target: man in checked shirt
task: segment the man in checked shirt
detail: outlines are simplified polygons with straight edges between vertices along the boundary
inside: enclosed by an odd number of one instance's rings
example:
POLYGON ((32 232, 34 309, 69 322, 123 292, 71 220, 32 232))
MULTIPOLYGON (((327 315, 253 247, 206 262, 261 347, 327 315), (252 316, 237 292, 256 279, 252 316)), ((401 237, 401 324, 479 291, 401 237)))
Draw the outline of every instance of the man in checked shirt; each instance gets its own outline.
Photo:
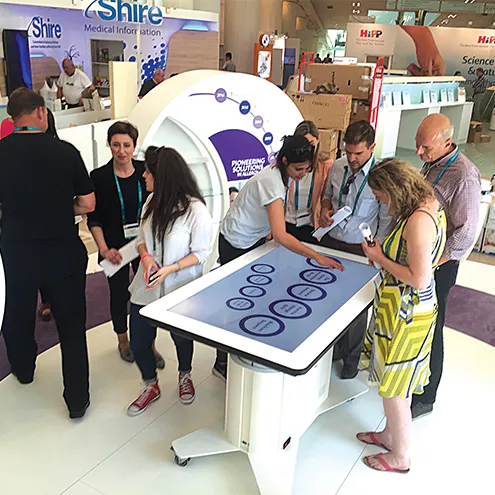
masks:
POLYGON ((481 183, 479 170, 467 157, 460 152, 457 145, 452 142, 454 129, 449 119, 441 114, 434 114, 425 118, 417 131, 416 140, 417 153, 425 163, 421 172, 433 186, 438 200, 446 212, 447 220, 447 240, 445 249, 435 274, 436 290, 438 302, 438 315, 432 345, 430 361, 430 381, 423 395, 413 395, 412 414, 413 419, 432 412, 443 369, 444 348, 443 343, 443 329, 445 321, 446 301, 451 289, 455 284, 460 260, 474 246, 481 201, 481 183))

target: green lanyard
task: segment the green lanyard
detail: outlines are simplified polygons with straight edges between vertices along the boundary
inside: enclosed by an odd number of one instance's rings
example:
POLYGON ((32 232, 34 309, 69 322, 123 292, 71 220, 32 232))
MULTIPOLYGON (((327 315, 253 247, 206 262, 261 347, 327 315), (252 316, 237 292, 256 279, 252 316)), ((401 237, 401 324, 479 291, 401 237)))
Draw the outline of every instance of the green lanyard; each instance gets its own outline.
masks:
MULTIPOLYGON (((442 177, 446 171, 450 166, 459 156, 459 152, 458 148, 452 157, 451 157, 443 168, 438 176, 435 180, 432 185, 433 189, 437 185, 442 177)), ((425 164, 422 169, 421 171, 422 175, 426 178, 431 170, 432 166, 431 162, 430 164, 425 164)))
MULTIPOLYGON (((312 177, 307 203, 307 209, 311 208, 315 181, 315 174, 313 171, 312 177)), ((295 208, 296 214, 299 209, 299 181, 296 181, 295 192, 295 208)), ((286 191, 284 206, 284 212, 286 213, 288 206, 288 196, 290 188, 290 184, 286 191)))
MULTIPOLYGON (((367 183, 368 177, 371 170, 375 163, 375 159, 373 156, 372 162, 366 175, 361 185, 357 195, 355 199, 353 208, 352 213, 354 215, 361 195, 367 183)), ((339 198, 338 203, 340 209, 343 205, 344 206, 342 202, 343 192, 347 178, 349 170, 349 166, 346 167, 339 194, 339 198)))
MULTIPOLYGON (((116 185, 121 208, 121 212, 122 224, 125 225, 127 224, 125 210, 125 206, 123 196, 118 178, 114 171, 114 177, 116 185)), ((138 223, 139 223, 141 215, 142 205, 142 188, 139 178, 137 183, 138 189, 138 209, 136 218, 138 223)))
POLYGON ((42 133, 43 131, 37 127, 33 126, 19 126, 21 127, 17 127, 14 129, 14 133, 16 133, 26 131, 36 131, 42 133))
MULTIPOLYGON (((307 203, 307 209, 310 209, 312 202, 315 180, 315 174, 313 171, 312 176, 312 177, 307 203)), ((299 209, 299 181, 296 182, 295 191, 295 207, 296 213, 299 209)))

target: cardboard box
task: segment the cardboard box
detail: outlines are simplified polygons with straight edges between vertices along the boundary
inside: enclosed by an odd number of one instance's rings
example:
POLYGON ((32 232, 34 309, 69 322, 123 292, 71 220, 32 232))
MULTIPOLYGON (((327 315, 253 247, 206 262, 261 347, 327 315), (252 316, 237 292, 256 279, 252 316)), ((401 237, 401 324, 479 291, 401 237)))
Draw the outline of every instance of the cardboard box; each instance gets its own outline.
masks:
POLYGON ((368 102, 363 100, 353 99, 352 106, 351 116, 350 121, 351 124, 362 120, 369 122, 371 108, 368 102))
POLYGON ((481 141, 482 133, 483 131, 483 127, 481 123, 476 122, 472 121, 469 130, 468 138, 467 142, 470 143, 480 143, 481 141))
POLYGON ((487 143, 491 142, 491 136, 489 135, 481 135, 481 139, 480 142, 483 143, 487 143))
POLYGON ((290 97, 297 106, 305 119, 311 120, 320 128, 326 129, 341 130, 346 129, 349 124, 352 104, 352 97, 349 95, 322 95, 295 93, 289 93, 290 97))
POLYGON ((324 151, 329 153, 338 149, 339 145, 339 131, 334 129, 319 129, 320 135, 320 151, 324 151))
POLYGON ((338 89, 338 94, 350 94, 353 98, 360 99, 369 99, 372 87, 372 68, 367 66, 330 64, 309 64, 306 69, 305 80, 305 91, 313 91, 319 86, 326 83, 332 83, 336 85, 338 89))

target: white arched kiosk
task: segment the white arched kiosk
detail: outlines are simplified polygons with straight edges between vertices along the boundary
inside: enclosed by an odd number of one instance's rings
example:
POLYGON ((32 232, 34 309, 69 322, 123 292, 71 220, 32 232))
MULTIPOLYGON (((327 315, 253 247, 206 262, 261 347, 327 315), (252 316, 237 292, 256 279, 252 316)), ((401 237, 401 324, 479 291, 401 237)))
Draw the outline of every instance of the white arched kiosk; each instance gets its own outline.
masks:
MULTIPOLYGON (((248 454, 261 494, 266 495, 290 495, 300 438, 318 415, 366 391, 364 384, 353 380, 344 390, 339 382, 330 384, 332 361, 331 346, 350 322, 371 303, 374 295, 373 280, 377 272, 356 256, 337 254, 345 264, 348 275, 339 279, 302 258, 272 243, 268 244, 214 271, 142 309, 141 314, 159 327, 166 323, 184 335, 213 346, 219 346, 230 352, 224 429, 203 428, 171 443, 179 465, 185 466, 191 458, 240 451, 248 454), (312 284, 300 283, 300 275, 311 277, 312 284), (331 290, 313 284, 334 284, 331 290), (283 339, 288 346, 277 346, 277 339, 283 339), (264 288, 252 284, 265 285, 263 279, 271 286, 264 288), (332 306, 339 297, 342 304, 332 306), (320 320, 310 320, 319 314, 320 320)), ((174 147, 181 153, 194 171, 216 225, 216 231, 228 207, 228 184, 238 185, 274 160, 283 136, 293 133, 302 116, 290 98, 272 84, 254 76, 213 71, 193 71, 172 78, 155 88, 136 106, 128 119, 140 129, 139 154, 151 145, 174 147)), ((322 247, 321 252, 332 253, 322 247)))

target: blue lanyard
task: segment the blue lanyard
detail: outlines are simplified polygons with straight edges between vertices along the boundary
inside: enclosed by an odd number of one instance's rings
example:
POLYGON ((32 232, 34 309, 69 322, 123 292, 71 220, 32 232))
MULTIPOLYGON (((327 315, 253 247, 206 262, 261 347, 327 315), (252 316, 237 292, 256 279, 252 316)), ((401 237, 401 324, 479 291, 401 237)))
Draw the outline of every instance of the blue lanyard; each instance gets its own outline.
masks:
MULTIPOLYGON (((357 195, 355 199, 353 208, 352 213, 354 215, 361 195, 367 183, 368 177, 371 170, 375 163, 375 157, 373 157, 372 162, 366 175, 361 185, 357 195)), ((349 167, 347 165, 344 175, 339 194, 339 198, 338 203, 340 209, 343 205, 342 203, 343 191, 347 178, 349 167)))
MULTIPOLYGON (((114 177, 116 185, 120 203, 121 209, 121 213, 122 221, 123 225, 126 225, 125 205, 121 189, 117 175, 116 175, 114 171, 114 177)), ((137 222, 139 223, 141 215, 142 205, 142 188, 139 178, 137 183, 138 187, 138 201, 137 222)))
MULTIPOLYGON (((442 177, 446 171, 450 166, 459 156, 459 150, 457 149, 455 153, 448 161, 441 171, 437 178, 435 180, 432 185, 433 189, 437 185, 442 177)), ((426 178, 431 170, 432 164, 425 164, 425 165, 422 170, 422 175, 426 178)))
MULTIPOLYGON (((314 188, 315 180, 315 173, 313 170, 310 188, 308 196, 307 205, 307 210, 308 208, 309 210, 312 205, 312 200, 314 188)), ((295 191, 295 207, 296 213, 299 209, 299 181, 296 182, 295 191)))
POLYGON ((37 127, 31 126, 19 126, 21 127, 17 127, 14 129, 14 133, 25 131, 32 131, 43 132, 42 130, 37 127))

